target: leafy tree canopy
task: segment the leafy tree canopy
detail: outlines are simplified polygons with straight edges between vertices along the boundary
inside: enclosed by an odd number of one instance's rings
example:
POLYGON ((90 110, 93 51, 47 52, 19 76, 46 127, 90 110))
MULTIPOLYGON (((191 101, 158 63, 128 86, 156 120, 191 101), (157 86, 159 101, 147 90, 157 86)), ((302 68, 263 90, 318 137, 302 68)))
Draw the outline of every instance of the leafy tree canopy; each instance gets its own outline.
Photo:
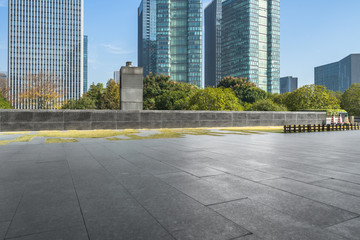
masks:
POLYGON ((100 99, 100 109, 106 109, 119 110, 120 108, 120 85, 117 83, 112 79, 110 79, 107 84, 107 86, 105 90, 103 92, 100 99))
POLYGON ((144 110, 179 110, 184 109, 187 104, 189 97, 194 91, 198 90, 197 86, 191 84, 185 83, 179 83, 171 80, 170 76, 151 74, 144 79, 144 110))
POLYGON ((210 87, 196 91, 194 95, 190 97, 189 106, 188 110, 199 110, 220 111, 242 111, 243 109, 242 105, 238 101, 233 90, 228 88, 215 88, 210 87))
POLYGON ((96 105, 94 100, 90 99, 90 98, 83 97, 78 100, 76 100, 72 99, 66 102, 62 107, 62 109, 72 109, 83 110, 92 109, 96 109, 96 105))
POLYGON ((10 102, 8 101, 0 94, 0 109, 10 109, 12 108, 10 102))
POLYGON ((286 98, 286 105, 288 109, 292 111, 305 110, 328 109, 340 109, 340 101, 334 96, 329 94, 326 87, 317 85, 306 85, 296 90, 289 94, 286 98))
POLYGON ((245 103, 253 103, 259 100, 264 99, 267 97, 267 92, 259 88, 253 83, 249 81, 245 78, 227 77, 224 78, 224 79, 220 81, 218 87, 229 88, 233 89, 237 98, 242 102, 245 103))
POLYGON ((356 116, 360 116, 360 84, 353 84, 350 88, 346 90, 342 96, 341 103, 341 107, 349 113, 349 115, 356 116))
POLYGON ((273 102, 271 99, 262 99, 248 106, 247 106, 246 110, 251 111, 287 111, 286 107, 273 102))

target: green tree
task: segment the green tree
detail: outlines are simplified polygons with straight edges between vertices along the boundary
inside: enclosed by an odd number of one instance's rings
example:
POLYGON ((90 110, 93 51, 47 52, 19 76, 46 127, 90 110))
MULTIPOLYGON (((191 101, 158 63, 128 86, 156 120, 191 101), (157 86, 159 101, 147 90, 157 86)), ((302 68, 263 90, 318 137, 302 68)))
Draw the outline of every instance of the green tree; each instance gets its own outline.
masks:
POLYGON ((12 108, 10 102, 8 101, 0 94, 0 109, 10 109, 12 108))
POLYGON ((339 91, 336 91, 328 90, 329 95, 335 97, 336 98, 341 102, 342 97, 343 93, 339 91))
POLYGON ((238 101, 233 90, 228 88, 215 88, 210 87, 203 89, 199 90, 190 98, 189 105, 189 110, 199 110, 220 111, 242 111, 243 109, 242 105, 238 101))
POLYGON ((82 97, 78 100, 71 99, 66 102, 62 107, 62 109, 76 109, 81 110, 92 109, 96 109, 96 105, 94 100, 87 97, 82 97))
POLYGON ((105 91, 105 89, 102 83, 95 84, 93 83, 90 87, 88 91, 84 94, 83 98, 89 98, 89 99, 94 101, 95 103, 96 109, 101 109, 101 100, 105 91))
POLYGON ((291 93, 287 92, 289 93, 277 94, 272 94, 267 97, 275 103, 279 105, 283 105, 286 106, 287 100, 287 99, 291 93))
POLYGON ((360 116, 360 84, 356 83, 358 84, 353 84, 350 88, 346 90, 342 96, 341 103, 341 107, 349 113, 349 115, 354 116, 360 116))
POLYGON ((187 83, 179 83, 171 80, 170 76, 151 74, 144 79, 144 110, 178 110, 185 109, 188 104, 189 97, 192 93, 198 89, 197 86, 187 83))
POLYGON ((340 103, 338 99, 332 95, 329 95, 328 91, 327 91, 326 87, 317 85, 306 85, 292 92, 286 99, 286 105, 288 109, 292 111, 305 110, 333 109, 337 109, 340 107, 340 103))
POLYGON ((192 96, 199 90, 197 86, 185 83, 179 83, 175 84, 172 90, 166 91, 155 99, 155 106, 157 110, 184 110, 188 109, 191 96, 192 96))
POLYGON ((233 89, 237 98, 243 103, 253 103, 259 100, 264 99, 267 97, 267 92, 257 87, 256 84, 249 81, 245 78, 225 77, 225 78, 221 80, 218 86, 218 87, 229 88, 233 89))
POLYGON ((246 110, 251 111, 287 111, 286 107, 273 102, 271 99, 263 99, 258 101, 253 104, 249 105, 246 109, 246 110))
POLYGON ((112 79, 110 79, 107 84, 107 86, 105 90, 103 92, 100 99, 100 109, 106 109, 119 110, 120 108, 120 85, 117 83, 112 79))

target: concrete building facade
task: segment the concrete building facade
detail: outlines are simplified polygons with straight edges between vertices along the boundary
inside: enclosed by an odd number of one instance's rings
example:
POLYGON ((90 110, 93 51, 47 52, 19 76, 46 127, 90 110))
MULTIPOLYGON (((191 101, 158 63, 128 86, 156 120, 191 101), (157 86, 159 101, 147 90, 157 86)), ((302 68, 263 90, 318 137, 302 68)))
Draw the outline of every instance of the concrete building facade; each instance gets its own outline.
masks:
POLYGON ((19 95, 27 91, 32 80, 29 76, 40 75, 51 76, 51 81, 58 85, 59 94, 63 96, 58 102, 70 99, 79 99, 84 91, 84 45, 83 20, 84 0, 45 0, 39 1, 17 0, 9 0, 8 57, 8 68, 9 80, 13 105, 17 109, 29 109, 36 108, 28 100, 19 98, 19 95))
POLYGON ((202 0, 143 0, 140 4, 138 12, 139 22, 139 38, 138 42, 139 66, 144 68, 144 76, 151 72, 166 75, 170 75, 173 81, 192 83, 202 87, 202 0), (156 29, 152 28, 156 25, 156 29))
POLYGON ((221 70, 221 31, 222 9, 222 4, 223 0, 213 0, 205 9, 204 13, 205 19, 205 73, 205 86, 215 86, 215 88, 222 79, 221 70))
POLYGON ((288 76, 286 77, 280 78, 280 92, 281 94, 285 93, 292 92, 298 88, 298 78, 292 77, 293 76, 288 76))
POLYGON ((259 88, 272 93, 280 93, 280 0, 227 0, 222 3, 222 26, 221 32, 222 38, 221 43, 222 67, 222 77, 230 76, 237 77, 244 77, 255 83, 259 88))
POLYGON ((132 66, 132 62, 127 62, 125 66, 121 67, 120 72, 120 110, 126 111, 135 110, 143 110, 143 67, 136 67, 132 66))
POLYGON ((345 92, 349 87, 355 83, 360 83, 360 54, 352 54, 337 62, 332 63, 317 67, 315 67, 315 85, 321 85, 326 87, 330 90, 335 91, 345 92))

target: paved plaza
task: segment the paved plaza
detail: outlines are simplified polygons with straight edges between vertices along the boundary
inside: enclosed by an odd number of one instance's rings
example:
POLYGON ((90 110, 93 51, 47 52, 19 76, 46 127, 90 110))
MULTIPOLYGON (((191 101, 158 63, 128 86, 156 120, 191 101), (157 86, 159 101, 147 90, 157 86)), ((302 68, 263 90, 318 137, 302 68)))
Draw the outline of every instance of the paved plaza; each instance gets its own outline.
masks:
POLYGON ((29 240, 77 240, 94 239, 103 240, 136 239, 159 240, 181 239, 208 240, 255 240, 260 239, 283 240, 360 240, 360 131, 346 132, 287 134, 272 133, 243 135, 231 134, 222 136, 200 135, 181 138, 121 141, 109 141, 105 139, 83 139, 76 143, 45 144, 37 139, 26 143, 13 143, 0 147, 0 239, 29 240))

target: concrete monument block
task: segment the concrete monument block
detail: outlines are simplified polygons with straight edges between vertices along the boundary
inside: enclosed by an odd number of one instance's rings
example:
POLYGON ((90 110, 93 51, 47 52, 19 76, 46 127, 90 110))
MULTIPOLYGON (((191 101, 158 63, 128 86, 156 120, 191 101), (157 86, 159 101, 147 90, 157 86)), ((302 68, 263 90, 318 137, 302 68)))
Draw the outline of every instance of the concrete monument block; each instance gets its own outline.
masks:
POLYGON ((122 67, 120 71, 120 105, 121 110, 143 110, 143 67, 133 67, 131 62, 127 62, 125 67, 122 67))

